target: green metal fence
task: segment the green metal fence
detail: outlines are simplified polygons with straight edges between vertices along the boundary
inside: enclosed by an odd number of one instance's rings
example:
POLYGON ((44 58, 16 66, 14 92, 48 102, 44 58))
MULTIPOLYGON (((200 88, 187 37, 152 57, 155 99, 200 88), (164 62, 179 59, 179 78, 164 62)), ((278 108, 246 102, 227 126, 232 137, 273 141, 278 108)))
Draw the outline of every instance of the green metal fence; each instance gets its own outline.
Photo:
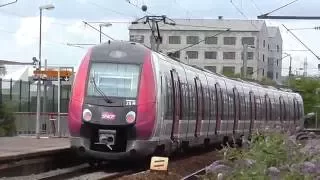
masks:
MULTIPOLYGON (((36 112, 37 102, 37 86, 36 82, 32 81, 26 81, 18 80, 20 81, 6 80, 0 79, 0 85, 1 89, 0 94, 0 103, 4 103, 11 106, 15 112, 36 112)), ((68 113, 68 105, 71 89, 71 85, 61 85, 61 90, 60 97, 58 97, 58 86, 53 84, 49 84, 45 85, 41 84, 41 112, 57 112, 58 108, 58 98, 60 98, 60 113, 68 113)))

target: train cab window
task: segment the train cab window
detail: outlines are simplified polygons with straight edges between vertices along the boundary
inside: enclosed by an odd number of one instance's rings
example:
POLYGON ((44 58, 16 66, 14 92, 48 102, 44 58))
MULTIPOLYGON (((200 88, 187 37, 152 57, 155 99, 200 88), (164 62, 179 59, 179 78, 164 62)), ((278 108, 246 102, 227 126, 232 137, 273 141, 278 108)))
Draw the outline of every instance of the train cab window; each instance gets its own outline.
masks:
POLYGON ((132 98, 136 98, 137 94, 139 77, 140 71, 140 65, 128 64, 106 63, 92 63, 89 77, 90 81, 88 82, 87 93, 88 96, 101 96, 100 91, 102 91, 106 96, 111 97, 119 97, 132 98))

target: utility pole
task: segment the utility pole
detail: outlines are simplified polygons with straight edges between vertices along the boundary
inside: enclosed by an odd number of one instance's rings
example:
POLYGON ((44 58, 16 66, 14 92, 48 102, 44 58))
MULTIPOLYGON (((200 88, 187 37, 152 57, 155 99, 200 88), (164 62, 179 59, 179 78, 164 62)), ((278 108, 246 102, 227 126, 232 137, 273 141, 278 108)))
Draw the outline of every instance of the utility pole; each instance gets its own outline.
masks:
POLYGON ((246 79, 247 77, 247 56, 248 48, 248 44, 244 44, 243 47, 243 78, 246 79))
POLYGON ((304 65, 304 69, 303 76, 306 77, 307 75, 307 67, 308 65, 307 61, 307 57, 305 57, 304 65))
POLYGON ((292 73, 292 56, 290 54, 290 59, 289 72, 289 77, 291 77, 292 73))
POLYGON ((157 43, 156 39, 157 39, 155 35, 156 26, 155 28, 156 21, 155 23, 154 19, 152 19, 152 23, 151 34, 152 36, 150 40, 151 45, 151 49, 154 50, 158 51, 155 49, 155 43, 157 43))

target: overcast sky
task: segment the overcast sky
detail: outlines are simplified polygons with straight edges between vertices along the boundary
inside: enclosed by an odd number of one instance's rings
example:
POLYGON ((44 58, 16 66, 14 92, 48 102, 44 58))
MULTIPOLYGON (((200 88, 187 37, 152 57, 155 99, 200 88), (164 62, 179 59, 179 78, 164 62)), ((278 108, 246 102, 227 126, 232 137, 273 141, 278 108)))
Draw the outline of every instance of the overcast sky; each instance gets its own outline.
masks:
MULTIPOLYGON (((0 59, 30 62, 33 56, 38 57, 39 51, 39 6, 50 3, 55 5, 55 10, 43 11, 42 59, 48 59, 48 64, 55 65, 60 65, 77 66, 86 52, 88 45, 84 49, 67 46, 66 43, 99 43, 99 33, 89 27, 84 25, 82 21, 99 21, 114 22, 112 27, 103 28, 104 33, 109 35, 116 39, 125 40, 129 40, 128 31, 128 22, 145 15, 140 9, 131 5, 125 0, 19 0, 14 4, 0 8, 0 38, 1 42, 0 59)), ((201 0, 131 0, 132 3, 140 7, 145 3, 148 7, 148 11, 153 14, 166 15, 171 18, 216 18, 221 15, 226 19, 255 19, 259 14, 271 11, 293 0, 201 0)), ((281 31, 284 43, 283 50, 297 50, 306 49, 294 37, 283 28, 281 24, 283 24, 289 28, 307 28, 316 26, 320 26, 319 21, 298 20, 266 20, 267 25, 279 26, 281 31)), ((275 15, 320 16, 319 12, 320 0, 300 0, 272 14, 275 15)), ((293 71, 298 68, 302 68, 305 57, 308 59, 308 73, 313 74, 318 73, 317 67, 318 61, 312 53, 308 52, 297 52, 287 51, 293 55, 293 71)), ((320 31, 314 30, 295 30, 294 33, 320 57, 320 48, 319 44, 320 36, 320 31)), ((288 74, 289 58, 283 59, 283 75, 288 74)), ((0 4, 12 1, 14 0, 0 0, 0 4)), ((102 40, 109 40, 106 36, 102 40)))

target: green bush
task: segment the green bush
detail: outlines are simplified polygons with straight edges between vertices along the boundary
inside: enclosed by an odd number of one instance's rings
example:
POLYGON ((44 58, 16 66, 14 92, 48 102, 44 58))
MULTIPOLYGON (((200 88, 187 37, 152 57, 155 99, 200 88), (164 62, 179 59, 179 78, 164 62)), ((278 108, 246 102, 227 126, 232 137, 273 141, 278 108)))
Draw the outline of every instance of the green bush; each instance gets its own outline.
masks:
POLYGON ((14 113, 13 112, 12 108, 8 105, 0 104, 0 137, 9 136, 14 136, 16 132, 15 121, 14 113))

